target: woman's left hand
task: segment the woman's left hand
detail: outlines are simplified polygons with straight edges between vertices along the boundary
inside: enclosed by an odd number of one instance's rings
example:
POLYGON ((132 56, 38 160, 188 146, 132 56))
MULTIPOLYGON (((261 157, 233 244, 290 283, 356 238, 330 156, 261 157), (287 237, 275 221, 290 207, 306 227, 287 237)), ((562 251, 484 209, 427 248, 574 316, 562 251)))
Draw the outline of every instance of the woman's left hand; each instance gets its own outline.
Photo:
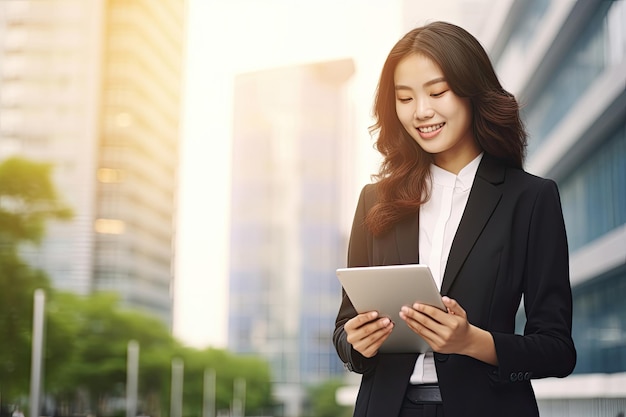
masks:
POLYGON ((435 352, 450 354, 464 354, 494 365, 498 364, 495 347, 491 334, 470 324, 465 311, 456 300, 444 296, 442 299, 448 311, 447 313, 435 307, 425 304, 415 303, 412 307, 404 306, 400 312, 400 316, 414 332, 423 337, 435 352))

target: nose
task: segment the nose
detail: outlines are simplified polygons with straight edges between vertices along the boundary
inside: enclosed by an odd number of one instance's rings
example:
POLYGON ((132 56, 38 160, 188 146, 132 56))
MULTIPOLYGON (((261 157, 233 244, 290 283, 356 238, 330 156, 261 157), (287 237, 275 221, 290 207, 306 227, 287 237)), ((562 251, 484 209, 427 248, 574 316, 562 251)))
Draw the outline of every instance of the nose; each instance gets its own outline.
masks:
POLYGON ((425 98, 415 99, 416 106, 415 107, 414 118, 417 120, 426 120, 432 118, 434 115, 434 111, 430 105, 430 101, 425 98))

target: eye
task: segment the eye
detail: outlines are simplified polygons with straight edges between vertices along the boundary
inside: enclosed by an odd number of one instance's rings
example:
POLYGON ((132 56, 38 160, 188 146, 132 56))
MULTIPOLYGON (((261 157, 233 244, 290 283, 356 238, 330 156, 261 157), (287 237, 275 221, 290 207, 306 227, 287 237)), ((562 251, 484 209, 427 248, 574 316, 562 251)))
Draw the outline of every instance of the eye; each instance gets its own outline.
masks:
POLYGON ((432 92, 431 97, 436 97, 434 98, 440 97, 448 91, 449 90, 444 90, 442 91, 437 93, 433 93, 432 92))
POLYGON ((397 100, 401 102, 402 103, 406 103, 412 100, 412 98, 408 97, 409 98, 405 97, 397 97, 397 100))

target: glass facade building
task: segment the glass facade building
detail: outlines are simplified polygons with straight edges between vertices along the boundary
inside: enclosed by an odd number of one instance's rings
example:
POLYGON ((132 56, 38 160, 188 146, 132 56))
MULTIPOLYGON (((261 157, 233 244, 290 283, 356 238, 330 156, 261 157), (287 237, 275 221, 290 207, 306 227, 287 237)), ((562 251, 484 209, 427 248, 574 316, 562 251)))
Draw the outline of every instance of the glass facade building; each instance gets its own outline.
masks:
POLYGON ((505 88, 515 94, 523 107, 523 117, 529 133, 527 168, 530 172, 556 180, 559 186, 568 236, 574 305, 573 334, 578 353, 578 361, 573 375, 562 381, 537 381, 535 388, 546 415, 615 415, 626 410, 626 384, 606 381, 624 380, 626 373, 626 304, 622 301, 626 295, 626 2, 593 0, 581 2, 550 0, 515 1, 504 17, 500 35, 488 48, 505 88), (585 398, 595 398, 606 410, 587 402, 585 406, 572 405, 585 398))
POLYGON ((345 263, 346 238, 341 232, 341 200, 346 193, 345 178, 349 170, 347 123, 350 119, 344 84, 354 72, 351 58, 242 74, 235 78, 230 234, 228 348, 238 353, 263 355, 270 363, 275 395, 282 407, 279 415, 300 416, 307 387, 344 373, 331 340, 341 289, 334 270, 345 263))

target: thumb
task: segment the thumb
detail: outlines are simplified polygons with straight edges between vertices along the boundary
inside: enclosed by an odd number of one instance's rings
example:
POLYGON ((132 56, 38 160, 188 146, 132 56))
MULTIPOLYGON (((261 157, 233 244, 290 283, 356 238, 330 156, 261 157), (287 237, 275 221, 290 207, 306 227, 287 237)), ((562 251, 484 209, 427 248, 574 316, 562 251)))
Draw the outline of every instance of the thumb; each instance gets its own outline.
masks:
POLYGON ((448 313, 465 317, 466 316, 466 312, 465 311, 455 299, 452 299, 446 296, 445 295, 442 299, 448 311, 448 313))

